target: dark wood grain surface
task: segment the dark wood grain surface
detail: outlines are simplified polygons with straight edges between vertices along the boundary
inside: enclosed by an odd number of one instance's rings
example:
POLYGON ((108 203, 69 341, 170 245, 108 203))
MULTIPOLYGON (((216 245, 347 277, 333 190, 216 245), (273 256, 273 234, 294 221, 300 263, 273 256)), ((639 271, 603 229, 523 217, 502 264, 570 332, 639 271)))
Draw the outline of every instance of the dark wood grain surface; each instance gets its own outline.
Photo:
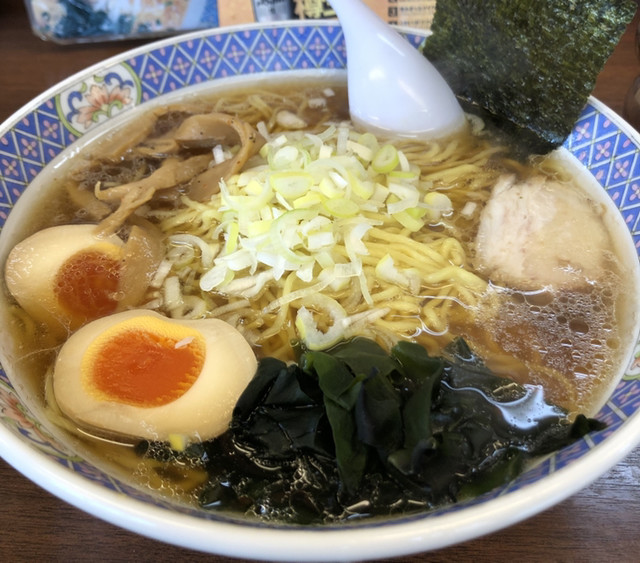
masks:
MULTIPOLYGON (((397 562, 439 561, 482 561, 633 562, 640 561, 640 448, 636 448, 629 456, 587 488, 553 508, 502 531, 439 551, 393 560, 397 562)), ((0 459, 0 561, 154 561, 175 560, 221 562, 233 560, 190 551, 141 537, 90 516, 47 493, 16 472, 12 467, 0 459)), ((0 0, 0 121, 4 120, 35 96, 77 71, 140 44, 134 41, 106 44, 63 47, 41 41, 31 33, 21 0, 0 0)), ((634 48, 636 17, 598 79, 594 94, 616 112, 622 113, 626 93, 640 71, 634 48)))

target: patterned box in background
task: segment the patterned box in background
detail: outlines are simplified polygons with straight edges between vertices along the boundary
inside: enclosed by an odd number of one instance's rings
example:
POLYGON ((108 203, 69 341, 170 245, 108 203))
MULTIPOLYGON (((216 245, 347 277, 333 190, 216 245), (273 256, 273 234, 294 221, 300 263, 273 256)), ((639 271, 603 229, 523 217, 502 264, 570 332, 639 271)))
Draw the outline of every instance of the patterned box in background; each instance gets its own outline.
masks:
MULTIPOLYGON (((164 36, 204 28, 259 22, 295 19, 318 19, 335 18, 335 13, 327 0, 25 0, 33 30, 40 38, 60 43, 70 43, 164 36)), ((419 29, 429 29, 437 0, 364 0, 382 18, 391 23, 419 29)))

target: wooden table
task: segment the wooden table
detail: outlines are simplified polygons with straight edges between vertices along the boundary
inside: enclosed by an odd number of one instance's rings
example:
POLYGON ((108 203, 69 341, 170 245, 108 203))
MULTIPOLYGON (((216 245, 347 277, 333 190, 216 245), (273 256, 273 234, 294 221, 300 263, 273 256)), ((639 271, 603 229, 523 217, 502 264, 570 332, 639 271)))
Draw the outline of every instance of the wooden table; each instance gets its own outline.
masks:
MULTIPOLYGON (((541 514, 497 533, 440 551, 393 560, 398 562, 433 561, 563 561, 604 561, 640 561, 640 447, 624 460, 588 488, 541 514)), ((0 561, 79 561, 100 559, 106 561, 138 561, 179 560, 219 562, 232 560, 186 550, 141 537, 92 517, 59 500, 30 482, 0 459, 0 561)), ((41 41, 32 34, 21 0, 1 0, 0 5, 0 122, 42 91, 85 67, 140 44, 134 41, 106 44, 63 47, 41 41)), ((634 51, 635 21, 629 28, 598 80, 594 95, 620 114, 628 88, 640 70, 634 51)))

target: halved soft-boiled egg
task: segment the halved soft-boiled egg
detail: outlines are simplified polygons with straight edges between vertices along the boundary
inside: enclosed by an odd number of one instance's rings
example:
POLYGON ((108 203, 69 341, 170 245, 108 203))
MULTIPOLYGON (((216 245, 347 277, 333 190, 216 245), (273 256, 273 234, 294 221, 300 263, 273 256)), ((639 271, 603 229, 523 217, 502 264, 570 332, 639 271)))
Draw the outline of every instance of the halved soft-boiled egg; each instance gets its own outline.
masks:
POLYGON ((228 427, 235 403, 257 370, 257 360, 249 344, 236 328, 220 319, 174 320, 148 310, 131 310, 99 319, 84 326, 71 336, 62 347, 55 363, 53 375, 53 394, 60 410, 81 428, 111 434, 154 440, 170 440, 172 435, 179 435, 189 439, 209 439, 223 433, 228 427))
POLYGON ((75 330, 86 322, 131 307, 143 295, 160 259, 159 245, 139 227, 134 227, 126 243, 115 234, 101 235, 96 225, 86 224, 75 224, 51 227, 37 232, 16 245, 9 254, 5 267, 5 279, 9 290, 19 304, 35 319, 46 324, 55 332, 62 333, 75 330))

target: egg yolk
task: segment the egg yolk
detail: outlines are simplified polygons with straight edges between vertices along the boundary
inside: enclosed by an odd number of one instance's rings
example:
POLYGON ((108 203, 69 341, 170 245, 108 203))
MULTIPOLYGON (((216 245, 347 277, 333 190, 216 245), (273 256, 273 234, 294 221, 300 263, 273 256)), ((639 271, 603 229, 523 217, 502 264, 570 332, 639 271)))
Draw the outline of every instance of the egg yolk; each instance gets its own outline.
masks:
POLYGON ((88 392, 98 399, 113 401, 139 407, 155 407, 165 405, 181 397, 197 380, 205 363, 206 343, 199 331, 153 318, 125 320, 103 333, 90 344, 82 360, 83 383, 88 392))
POLYGON ((54 291, 59 304, 74 320, 82 322, 89 321, 115 312, 118 304, 116 297, 120 278, 120 261, 98 250, 89 250, 76 254, 64 262, 55 276, 54 291))

